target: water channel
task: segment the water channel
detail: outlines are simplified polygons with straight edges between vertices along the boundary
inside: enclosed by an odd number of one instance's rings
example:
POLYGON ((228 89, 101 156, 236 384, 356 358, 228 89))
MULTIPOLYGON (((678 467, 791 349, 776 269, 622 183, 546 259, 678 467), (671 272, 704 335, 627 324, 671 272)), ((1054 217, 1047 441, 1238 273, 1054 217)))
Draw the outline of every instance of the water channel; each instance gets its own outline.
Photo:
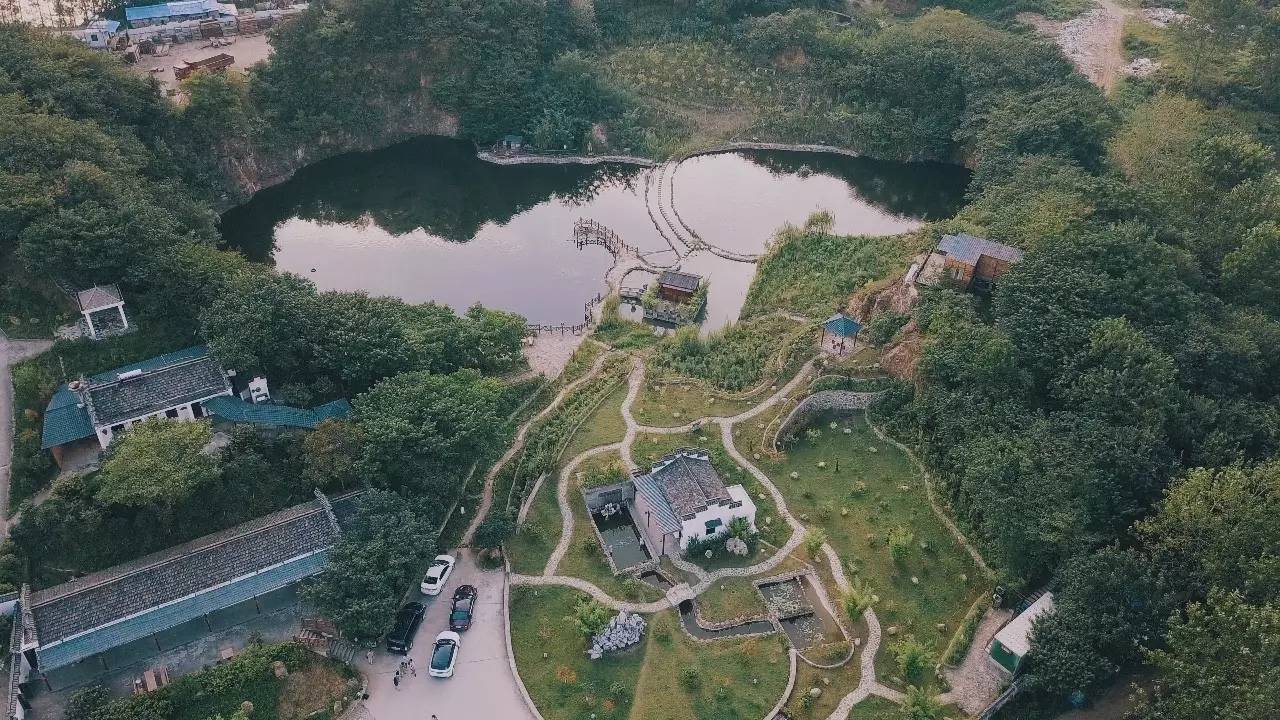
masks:
MULTIPOLYGON (((586 217, 606 224, 632 245, 653 253, 671 249, 651 221, 644 188, 655 170, 623 165, 495 165, 478 160, 470 143, 440 138, 420 138, 378 151, 343 155, 302 169, 290 181, 264 191, 222 217, 223 242, 253 258, 311 279, 321 290, 362 290, 414 302, 437 301, 461 310, 475 303, 519 312, 535 323, 581 323, 584 301, 605 289, 603 277, 613 260, 602 247, 577 248, 570 240, 574 221, 586 217)), ((668 193, 682 220, 708 241, 733 252, 760 253, 780 225, 801 223, 812 211, 825 208, 834 214, 837 233, 894 234, 915 229, 921 221, 949 217, 959 206, 969 177, 964 168, 932 163, 901 164, 823 154, 750 151, 699 156, 679 164, 668 193)), ((717 328, 735 320, 756 267, 699 251, 685 259, 681 269, 710 278, 705 327, 717 328)))

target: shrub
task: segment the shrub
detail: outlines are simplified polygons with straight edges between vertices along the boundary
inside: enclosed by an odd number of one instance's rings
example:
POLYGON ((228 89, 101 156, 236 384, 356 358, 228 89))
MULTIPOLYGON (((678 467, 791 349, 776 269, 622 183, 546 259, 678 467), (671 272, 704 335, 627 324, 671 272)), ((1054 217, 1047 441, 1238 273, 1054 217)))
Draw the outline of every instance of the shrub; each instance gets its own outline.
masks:
POLYGON ((861 620, 863 613, 872 604, 874 594, 870 584, 863 580, 855 580, 851 585, 850 589, 841 596, 841 605, 850 619, 855 622, 861 620))
POLYGON ((812 528, 807 532, 804 543, 807 552, 811 559, 816 560, 822 551, 822 547, 827 541, 827 535, 824 530, 817 528, 812 528))
POLYGON ((928 688, 913 687, 908 689, 905 700, 901 708, 900 717, 904 720, 941 720, 945 717, 941 706, 933 696, 928 688))
POLYGON ((488 549, 498 548, 510 538, 515 532, 515 523, 509 514, 499 513, 491 516, 477 527, 472 544, 477 548, 488 549))
POLYGON ((906 323, 909 319, 909 315, 890 311, 885 311, 876 316, 868 325, 866 336, 869 342, 878 346, 889 342, 906 323))
POLYGON ((918 685, 924 678, 930 663, 929 653, 926 647, 912 636, 905 636, 894 648, 895 659, 900 674, 905 681, 913 685, 918 685))
POLYGON ((700 672, 696 667, 690 666, 682 669, 679 674, 679 681, 682 687, 691 692, 695 691, 701 688, 702 684, 702 678, 700 672))
POLYGON ((612 617, 612 612, 604 605, 592 599, 584 597, 579 599, 575 606, 573 614, 568 619, 575 624, 582 634, 588 637, 596 635, 606 627, 612 617))
POLYGON ((908 529, 903 526, 897 526, 889 530, 887 538, 887 544, 891 558, 897 563, 903 563, 908 558, 914 539, 914 534, 908 529))

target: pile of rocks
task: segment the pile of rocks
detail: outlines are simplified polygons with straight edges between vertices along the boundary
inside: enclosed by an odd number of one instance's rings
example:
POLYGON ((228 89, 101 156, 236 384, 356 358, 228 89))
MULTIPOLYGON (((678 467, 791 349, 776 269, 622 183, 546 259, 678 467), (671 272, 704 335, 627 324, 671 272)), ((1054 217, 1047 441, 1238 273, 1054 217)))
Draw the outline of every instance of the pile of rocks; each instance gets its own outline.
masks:
POLYGON ((1149 58, 1136 58, 1122 69, 1125 74, 1136 77, 1146 77, 1155 73, 1161 66, 1159 63, 1149 58))
POLYGON ((1184 22, 1189 16, 1185 14, 1169 8, 1147 8, 1142 10, 1142 14, 1149 22, 1158 27, 1166 27, 1170 24, 1184 22))
POLYGON ((641 615, 622 611, 609 622, 605 629, 593 637, 591 646, 587 653, 592 660, 600 659, 606 652, 620 651, 637 643, 642 639, 647 623, 641 615))

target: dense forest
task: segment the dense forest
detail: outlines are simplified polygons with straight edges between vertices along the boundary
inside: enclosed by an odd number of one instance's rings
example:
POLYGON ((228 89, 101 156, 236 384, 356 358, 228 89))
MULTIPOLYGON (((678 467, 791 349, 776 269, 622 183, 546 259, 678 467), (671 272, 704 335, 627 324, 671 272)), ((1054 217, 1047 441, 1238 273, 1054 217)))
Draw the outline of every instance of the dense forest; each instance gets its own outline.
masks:
MULTIPOLYGON (((196 508, 219 507, 201 521, 220 525, 297 498, 307 488, 372 484, 414 497, 413 510, 433 521, 470 463, 500 442, 498 426, 513 400, 490 376, 516 364, 522 320, 480 308, 466 314, 352 293, 329 293, 216 248, 216 210, 305 162, 423 132, 453 133, 485 144, 507 132, 523 132, 540 148, 612 149, 660 155, 735 136, 839 144, 875 157, 963 162, 975 170, 969 205, 931 231, 967 230, 1019 246, 1028 253, 987 300, 941 290, 927 294, 911 318, 927 339, 917 374, 874 410, 900 438, 920 448, 951 508, 1015 592, 1052 586, 1059 611, 1036 627, 1024 698, 1006 717, 1043 717, 1097 697, 1123 670, 1150 668, 1135 714, 1141 720, 1280 717, 1280 565, 1280 169, 1280 9, 1248 0, 1190 0, 1163 69, 1151 78, 1126 80, 1109 98, 1084 80, 1052 44, 1011 23, 1015 9, 1062 12, 1069 3, 965 1, 860 12, 838 25, 819 1, 321 0, 273 36, 274 58, 245 75, 196 75, 177 109, 111 58, 11 27, 0 28, 0 231, 0 295, 16 306, 32 277, 79 285, 119 281, 164 343, 206 341, 231 366, 266 371, 299 404, 354 396, 355 421, 310 441, 325 460, 306 468, 294 449, 239 436, 238 460, 202 463, 157 492, 148 444, 188 458, 202 438, 139 433, 115 449, 100 474, 63 488, 18 527, 2 569, 11 581, 23 577, 19 558, 52 547, 82 570, 117 561, 131 550, 103 538, 138 537, 138 551, 207 526, 177 522, 196 508), (282 476, 298 486, 262 486, 233 512, 222 489, 282 476)), ((51 391, 59 375, 51 366, 33 382, 51 391)), ((671 364, 701 362, 689 343, 671 364)))

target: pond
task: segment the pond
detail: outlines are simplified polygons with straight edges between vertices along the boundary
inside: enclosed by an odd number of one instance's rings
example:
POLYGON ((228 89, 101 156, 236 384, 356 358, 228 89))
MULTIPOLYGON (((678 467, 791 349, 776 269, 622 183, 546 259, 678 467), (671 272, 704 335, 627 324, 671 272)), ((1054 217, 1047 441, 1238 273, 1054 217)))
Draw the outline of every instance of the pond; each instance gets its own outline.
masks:
MULTIPOLYGON (((537 323, 580 323, 585 302, 605 289, 604 276, 614 259, 598 245, 578 249, 572 241, 573 223, 580 218, 597 220, 656 261, 674 259, 670 237, 693 230, 705 241, 732 253, 759 254, 780 225, 801 223, 813 211, 825 208, 834 214, 836 232, 892 235, 914 229, 922 221, 948 217, 958 208, 970 175, 961 167, 929 163, 900 164, 834 155, 754 151, 707 155, 688 159, 671 170, 619 165, 494 165, 477 159, 469 143, 441 138, 420 138, 375 152, 346 154, 302 169, 289 182, 261 191, 247 203, 223 214, 221 227, 224 243, 251 258, 312 279, 321 290, 362 290, 414 302, 437 301, 461 310, 475 303, 518 312, 537 323), (659 234, 665 211, 672 222, 659 234)), ((708 277, 710 285, 705 325, 715 329, 735 320, 756 267, 698 250, 684 259, 680 269, 708 277)))
POLYGON ((624 507, 607 516, 600 513, 591 513, 591 517, 596 526, 617 570, 625 570, 650 559, 649 551, 632 519, 630 510, 624 507))

